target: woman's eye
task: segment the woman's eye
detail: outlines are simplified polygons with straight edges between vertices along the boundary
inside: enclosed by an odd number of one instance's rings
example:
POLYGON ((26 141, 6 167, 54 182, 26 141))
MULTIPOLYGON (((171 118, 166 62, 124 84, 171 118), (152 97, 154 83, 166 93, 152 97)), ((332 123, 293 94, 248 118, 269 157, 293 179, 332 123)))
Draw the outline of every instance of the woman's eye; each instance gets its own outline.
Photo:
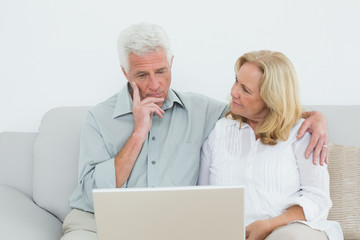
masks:
POLYGON ((249 92, 243 85, 242 88, 246 93, 250 93, 249 92))

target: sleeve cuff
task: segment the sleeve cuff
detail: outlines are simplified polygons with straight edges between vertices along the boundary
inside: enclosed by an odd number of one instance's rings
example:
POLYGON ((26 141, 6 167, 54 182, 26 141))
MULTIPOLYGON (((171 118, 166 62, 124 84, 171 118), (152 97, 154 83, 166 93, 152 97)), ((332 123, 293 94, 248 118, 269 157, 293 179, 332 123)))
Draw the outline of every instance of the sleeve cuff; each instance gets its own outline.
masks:
POLYGON ((303 197, 298 197, 300 198, 294 199, 295 200, 291 203, 290 203, 288 207, 295 206, 293 205, 298 205, 302 207, 303 209, 306 221, 310 221, 314 219, 317 216, 314 216, 314 214, 316 211, 313 206, 313 202, 312 201, 308 199, 303 197))

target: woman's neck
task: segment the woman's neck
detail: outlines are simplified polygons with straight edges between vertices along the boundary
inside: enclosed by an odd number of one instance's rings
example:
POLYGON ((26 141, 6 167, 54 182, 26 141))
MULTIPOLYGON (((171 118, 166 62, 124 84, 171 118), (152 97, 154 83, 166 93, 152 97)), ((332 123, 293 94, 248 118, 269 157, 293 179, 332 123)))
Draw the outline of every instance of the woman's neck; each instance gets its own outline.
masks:
POLYGON ((255 129, 257 125, 260 121, 255 120, 251 120, 247 119, 246 123, 252 128, 255 134, 255 139, 257 140, 259 139, 259 135, 255 133, 255 129))
POLYGON ((258 120, 253 120, 247 119, 246 123, 254 130, 255 130, 255 128, 260 121, 258 120))

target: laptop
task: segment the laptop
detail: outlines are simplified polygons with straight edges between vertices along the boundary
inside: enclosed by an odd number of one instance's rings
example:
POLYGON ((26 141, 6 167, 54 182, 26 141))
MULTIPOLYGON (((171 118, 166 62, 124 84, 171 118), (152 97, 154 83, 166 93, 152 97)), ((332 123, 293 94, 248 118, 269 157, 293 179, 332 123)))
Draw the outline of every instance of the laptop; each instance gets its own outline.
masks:
POLYGON ((245 240, 244 213, 244 188, 240 186, 192 186, 190 187, 138 188, 116 189, 93 189, 93 195, 95 215, 99 240, 211 240, 245 240))

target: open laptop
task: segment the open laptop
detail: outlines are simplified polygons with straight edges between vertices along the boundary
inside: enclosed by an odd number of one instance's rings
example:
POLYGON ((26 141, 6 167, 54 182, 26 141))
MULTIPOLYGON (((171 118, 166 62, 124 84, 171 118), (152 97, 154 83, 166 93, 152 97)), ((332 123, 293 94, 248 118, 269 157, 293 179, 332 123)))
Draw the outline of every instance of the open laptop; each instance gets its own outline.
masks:
POLYGON ((245 240, 244 223, 244 188, 239 186, 226 187, 218 186, 194 186, 192 187, 149 188, 107 189, 93 189, 93 195, 95 215, 99 240, 217 240, 245 240))

